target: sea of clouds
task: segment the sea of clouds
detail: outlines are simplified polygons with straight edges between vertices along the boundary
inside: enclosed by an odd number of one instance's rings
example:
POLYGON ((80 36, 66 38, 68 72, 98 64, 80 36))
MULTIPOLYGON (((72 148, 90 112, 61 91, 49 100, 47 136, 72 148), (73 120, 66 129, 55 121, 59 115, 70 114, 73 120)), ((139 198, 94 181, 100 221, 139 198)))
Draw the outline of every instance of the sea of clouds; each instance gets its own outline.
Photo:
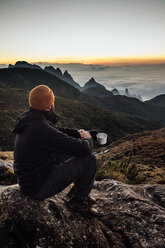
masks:
MULTIPOLYGON (((147 100, 161 94, 165 94, 165 64, 149 65, 137 65, 132 66, 128 65, 120 66, 111 66, 97 65, 75 64, 52 64, 55 68, 59 67, 63 72, 66 70, 71 74, 74 80, 82 86, 92 77, 94 77, 96 81, 104 85, 108 90, 112 90, 113 88, 117 88, 121 94, 124 94, 125 88, 128 88, 130 93, 131 94, 142 95, 143 100, 147 100)), ((41 64, 39 65, 46 66, 41 64)))
MULTIPOLYGON (((143 100, 147 100, 161 94, 165 94, 165 64, 147 65, 137 65, 131 66, 133 65, 113 66, 96 65, 78 64, 53 64, 43 63, 36 63, 43 68, 47 65, 51 65, 55 67, 55 68, 59 67, 63 72, 66 70, 71 74, 74 80, 82 86, 93 76, 97 82, 103 84, 108 90, 112 90, 113 88, 117 88, 121 94, 124 94, 125 88, 128 88, 130 93, 131 94, 142 95, 143 100)), ((2 67, 6 67, 5 65, 1 66, 2 67)))

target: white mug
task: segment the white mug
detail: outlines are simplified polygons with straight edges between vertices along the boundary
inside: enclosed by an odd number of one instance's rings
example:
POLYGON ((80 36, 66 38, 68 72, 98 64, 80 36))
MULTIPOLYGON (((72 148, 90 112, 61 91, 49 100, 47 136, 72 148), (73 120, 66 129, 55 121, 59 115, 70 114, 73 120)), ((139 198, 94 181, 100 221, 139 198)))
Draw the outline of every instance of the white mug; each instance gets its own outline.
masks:
POLYGON ((96 135, 98 144, 103 145, 107 143, 107 138, 109 136, 105 133, 99 133, 96 135))

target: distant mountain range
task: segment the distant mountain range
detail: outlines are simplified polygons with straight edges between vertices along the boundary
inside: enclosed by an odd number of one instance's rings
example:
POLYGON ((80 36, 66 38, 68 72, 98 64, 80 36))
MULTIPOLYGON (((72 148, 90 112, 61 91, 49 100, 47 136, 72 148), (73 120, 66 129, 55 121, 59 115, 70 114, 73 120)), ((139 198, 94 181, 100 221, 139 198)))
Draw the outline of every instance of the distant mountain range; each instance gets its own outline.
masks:
MULTIPOLYGON (((76 83, 73 78, 66 69, 63 74, 59 67, 55 69, 53 66, 45 66, 44 70, 48 71, 49 72, 70 84, 79 90, 84 92, 85 94, 93 96, 101 97, 101 98, 105 96, 110 95, 109 93, 111 92, 112 93, 111 96, 114 95, 120 95, 119 91, 116 88, 111 91, 107 90, 103 85, 95 81, 96 80, 92 77, 89 81, 85 83, 83 87, 82 87, 77 83, 76 83), (101 94, 100 95, 100 90, 95 88, 97 87, 102 88, 101 94), (95 89, 96 90, 88 90, 86 89, 91 88, 94 87, 95 89), (98 95, 97 93, 98 91, 98 95)), ((16 65, 9 65, 9 68, 14 67, 28 68, 43 69, 39 66, 34 64, 31 64, 25 61, 18 61, 14 64, 16 65)), ((125 96, 130 97, 136 98, 142 101, 142 97, 139 95, 131 95, 126 87, 125 92, 125 96)))
POLYGON ((13 87, 21 88, 23 89, 30 90, 34 87, 39 84, 45 84, 52 88, 56 96, 60 96, 69 99, 90 103, 107 110, 113 112, 121 113, 127 116, 135 122, 140 120, 142 124, 149 121, 158 123, 156 124, 164 127, 165 123, 165 94, 156 97, 150 100, 143 102, 136 98, 131 96, 127 88, 126 91, 126 96, 121 95, 116 88, 111 91, 106 90, 104 86, 97 82, 92 78, 82 87, 74 81, 70 74, 66 70, 63 74, 59 68, 55 69, 54 67, 50 66, 46 67, 43 69, 36 65, 32 65, 26 62, 17 62, 14 66, 9 64, 9 68, 4 68, 0 69, 0 82, 5 83, 13 87))

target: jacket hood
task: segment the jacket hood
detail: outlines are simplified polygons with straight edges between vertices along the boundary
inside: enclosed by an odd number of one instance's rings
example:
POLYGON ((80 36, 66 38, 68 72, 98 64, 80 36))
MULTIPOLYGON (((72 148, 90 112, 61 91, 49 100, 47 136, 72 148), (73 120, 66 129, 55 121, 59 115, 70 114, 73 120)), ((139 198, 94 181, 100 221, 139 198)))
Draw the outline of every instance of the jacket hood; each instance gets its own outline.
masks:
POLYGON ((55 125, 59 119, 60 117, 56 115, 53 111, 37 110, 36 110, 31 107, 29 107, 31 108, 27 111, 23 113, 17 118, 15 123, 12 129, 12 131, 14 134, 21 133, 28 125, 28 123, 36 119, 45 119, 49 121, 50 122, 55 125))

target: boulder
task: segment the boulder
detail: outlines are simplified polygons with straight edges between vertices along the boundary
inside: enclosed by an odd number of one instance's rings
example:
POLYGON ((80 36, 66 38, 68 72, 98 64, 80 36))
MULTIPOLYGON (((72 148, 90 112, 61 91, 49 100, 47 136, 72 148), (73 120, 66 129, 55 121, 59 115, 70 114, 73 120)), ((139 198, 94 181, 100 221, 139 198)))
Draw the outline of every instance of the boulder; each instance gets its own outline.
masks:
POLYGON ((0 161, 0 184, 3 185, 11 185, 16 183, 17 181, 17 179, 13 170, 13 162, 9 162, 1 160, 0 161))
POLYGON ((78 248, 84 247, 97 248, 97 247, 104 248, 108 247, 119 248, 143 248, 160 248, 164 247, 165 241, 164 231, 165 231, 165 185, 129 185, 113 180, 107 179, 100 181, 96 181, 92 190, 91 195, 97 198, 96 208, 99 210, 99 217, 91 219, 67 208, 65 204, 67 189, 57 195, 43 201, 35 201, 22 193, 18 185, 6 186, 1 190, 0 211, 0 247, 34 248, 69 248, 73 247, 78 248))

